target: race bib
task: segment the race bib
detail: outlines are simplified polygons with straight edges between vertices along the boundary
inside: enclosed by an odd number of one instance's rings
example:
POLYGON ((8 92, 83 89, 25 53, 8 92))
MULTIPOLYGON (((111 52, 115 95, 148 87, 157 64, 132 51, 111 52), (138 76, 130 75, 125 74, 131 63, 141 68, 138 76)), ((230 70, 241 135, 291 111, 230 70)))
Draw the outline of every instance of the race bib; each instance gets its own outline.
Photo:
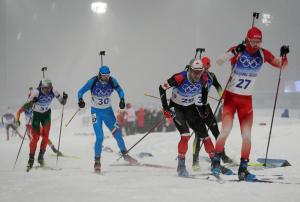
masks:
POLYGON ((92 106, 96 108, 102 109, 107 108, 111 106, 111 98, 109 97, 102 97, 92 96, 92 106))
POLYGON ((194 104, 194 99, 195 101, 194 97, 191 97, 183 96, 178 93, 176 92, 178 91, 174 91, 173 90, 171 99, 174 103, 184 106, 188 106, 194 104))

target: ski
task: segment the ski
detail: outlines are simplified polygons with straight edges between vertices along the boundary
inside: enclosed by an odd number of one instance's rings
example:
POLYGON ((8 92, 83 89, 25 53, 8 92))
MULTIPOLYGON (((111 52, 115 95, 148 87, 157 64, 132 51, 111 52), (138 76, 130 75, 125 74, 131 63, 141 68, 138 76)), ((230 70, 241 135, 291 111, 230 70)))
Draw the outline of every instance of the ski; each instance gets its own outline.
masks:
MULTIPOLYGON (((67 158, 76 159, 80 159, 80 157, 78 156, 73 155, 69 155, 61 154, 63 155, 59 155, 59 157, 67 158)), ((55 157, 57 157, 57 154, 48 154, 48 156, 55 157)))
POLYGON ((233 179, 229 180, 226 181, 230 182, 239 182, 254 183, 262 183, 277 184, 295 184, 300 185, 300 183, 287 182, 283 181, 278 181, 270 179, 258 179, 251 181, 247 181, 236 179, 233 179))
POLYGON ((39 165, 32 167, 37 170, 37 169, 48 170, 55 170, 58 171, 63 169, 61 168, 57 168, 46 165, 40 166, 42 165, 39 165))
POLYGON ((173 167, 157 164, 141 163, 136 164, 124 163, 122 164, 110 164, 110 166, 130 166, 145 167, 160 168, 167 169, 171 169, 173 170, 177 168, 173 167))

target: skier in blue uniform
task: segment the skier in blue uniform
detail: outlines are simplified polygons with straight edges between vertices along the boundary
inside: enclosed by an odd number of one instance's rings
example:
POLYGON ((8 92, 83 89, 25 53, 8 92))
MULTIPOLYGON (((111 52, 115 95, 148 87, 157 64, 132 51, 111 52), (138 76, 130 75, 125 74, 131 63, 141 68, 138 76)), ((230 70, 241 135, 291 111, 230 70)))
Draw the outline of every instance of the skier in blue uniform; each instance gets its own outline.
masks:
POLYGON ((127 161, 132 164, 136 164, 138 160, 136 160, 127 154, 127 150, 123 139, 119 125, 116 120, 111 104, 111 95, 115 89, 119 96, 120 100, 119 105, 120 109, 125 109, 125 102, 124 93, 122 89, 118 83, 116 79, 110 76, 110 70, 108 66, 100 66, 98 75, 88 80, 86 84, 78 91, 78 105, 81 109, 85 107, 85 103, 83 99, 84 93, 90 90, 92 98, 91 101, 91 111, 93 126, 96 136, 96 140, 94 150, 95 154, 95 158, 94 169, 96 173, 101 173, 101 165, 100 161, 104 136, 102 127, 103 121, 108 128, 109 128, 113 135, 116 140, 123 157, 125 161, 127 161))

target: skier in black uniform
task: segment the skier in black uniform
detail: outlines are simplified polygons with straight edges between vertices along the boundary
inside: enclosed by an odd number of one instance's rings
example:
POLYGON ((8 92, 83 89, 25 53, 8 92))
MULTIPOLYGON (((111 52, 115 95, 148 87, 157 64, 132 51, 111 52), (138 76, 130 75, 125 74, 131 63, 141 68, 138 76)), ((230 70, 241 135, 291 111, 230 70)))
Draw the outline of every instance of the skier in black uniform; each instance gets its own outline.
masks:
MULTIPOLYGON (((211 140, 206 131, 205 125, 203 121, 200 117, 199 113, 202 113, 202 108, 200 107, 202 103, 206 103, 207 96, 202 96, 203 91, 205 89, 200 79, 203 67, 201 59, 193 59, 190 63, 187 70, 181 72, 174 75, 161 85, 159 87, 160 95, 162 104, 166 118, 173 118, 175 125, 179 132, 181 136, 178 146, 178 165, 177 169, 178 175, 184 177, 188 177, 189 175, 185 165, 185 155, 187 151, 188 147, 188 142, 191 136, 189 132, 189 127, 192 128, 195 133, 195 135, 202 139, 204 144, 205 149, 211 159, 213 156, 214 146, 211 140), (173 87, 172 92, 172 96, 168 105, 166 94, 166 90, 173 87), (174 108, 174 111, 171 109, 174 108)), ((207 94, 207 92, 203 94, 207 94)))

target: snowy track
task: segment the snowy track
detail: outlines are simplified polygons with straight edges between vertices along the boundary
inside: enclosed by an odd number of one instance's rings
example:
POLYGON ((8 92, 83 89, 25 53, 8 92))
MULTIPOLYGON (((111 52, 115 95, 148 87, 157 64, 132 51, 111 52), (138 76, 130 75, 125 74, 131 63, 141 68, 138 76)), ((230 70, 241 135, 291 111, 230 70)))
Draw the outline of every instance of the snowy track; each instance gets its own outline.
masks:
MULTIPOLYGON (((300 129, 300 119, 284 119, 276 118, 271 141, 270 157, 287 159, 292 165, 291 167, 261 170, 252 170, 258 177, 275 179, 279 182, 288 182, 294 184, 230 182, 230 180, 237 179, 237 176, 224 177, 226 183, 220 184, 212 179, 207 181, 201 173, 207 173, 210 165, 204 160, 200 161, 201 167, 201 172, 193 172, 191 168, 191 140, 187 158, 187 164, 189 172, 201 179, 189 179, 177 177, 175 168, 177 164, 175 159, 177 151, 177 145, 179 137, 177 133, 153 133, 143 140, 137 147, 132 150, 131 155, 136 158, 139 152, 150 152, 154 156, 139 159, 141 163, 148 164, 163 165, 167 168, 162 168, 146 166, 126 166, 124 160, 116 161, 118 153, 103 152, 102 159, 103 175, 93 174, 93 150, 94 136, 73 135, 76 133, 91 133, 91 127, 80 128, 80 115, 69 127, 63 130, 61 145, 62 152, 68 155, 76 156, 80 158, 59 158, 58 167, 62 170, 32 169, 29 173, 25 172, 28 156, 28 139, 25 143, 15 169, 12 169, 21 140, 14 136, 8 143, 5 139, 5 132, 1 129, 0 144, 1 159, 0 176, 0 202, 40 201, 47 202, 70 201, 74 202, 89 201, 119 201, 123 202, 148 201, 219 201, 273 201, 300 201, 300 195, 300 167, 300 162, 298 148, 300 137, 298 133, 300 129), (283 175, 283 179, 276 179, 276 175, 283 175)), ((264 157, 269 127, 268 121, 269 117, 257 116, 254 121, 253 135, 252 140, 253 145, 251 158, 252 162, 258 157, 264 157), (267 126, 260 126, 259 122, 267 122, 267 126)), ((226 147, 227 153, 238 161, 241 139, 239 133, 238 123, 235 121, 233 130, 226 147)), ((51 155, 52 151, 48 149, 45 158, 48 166, 55 168, 56 162, 56 157, 51 155)), ((57 143, 59 123, 54 122, 50 137, 57 143)), ((112 138, 106 138, 103 144, 117 151, 116 141, 112 138)), ((142 135, 125 137, 127 147, 133 145, 142 135)), ((201 151, 201 156, 205 156, 205 152, 201 151)), ((238 168, 234 168, 235 173, 238 168)))

